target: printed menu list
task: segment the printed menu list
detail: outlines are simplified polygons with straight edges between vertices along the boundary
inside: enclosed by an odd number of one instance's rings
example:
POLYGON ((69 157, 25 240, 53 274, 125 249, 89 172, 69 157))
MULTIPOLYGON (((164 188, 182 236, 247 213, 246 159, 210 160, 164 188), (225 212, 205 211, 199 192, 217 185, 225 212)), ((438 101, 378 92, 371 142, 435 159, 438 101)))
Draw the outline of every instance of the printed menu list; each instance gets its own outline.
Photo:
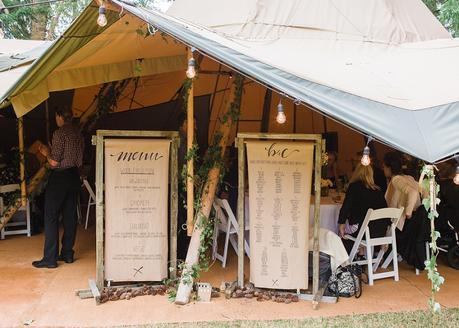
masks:
POLYGON ((308 285, 308 242, 309 210, 312 173, 313 153, 313 145, 307 142, 269 141, 247 141, 249 189, 250 240, 251 253, 250 270, 251 281, 258 287, 281 289, 306 289, 308 285))
POLYGON ((170 144, 169 140, 142 139, 105 139, 105 279, 116 281, 159 281, 167 277, 167 262, 168 256, 167 231, 169 148, 170 144))

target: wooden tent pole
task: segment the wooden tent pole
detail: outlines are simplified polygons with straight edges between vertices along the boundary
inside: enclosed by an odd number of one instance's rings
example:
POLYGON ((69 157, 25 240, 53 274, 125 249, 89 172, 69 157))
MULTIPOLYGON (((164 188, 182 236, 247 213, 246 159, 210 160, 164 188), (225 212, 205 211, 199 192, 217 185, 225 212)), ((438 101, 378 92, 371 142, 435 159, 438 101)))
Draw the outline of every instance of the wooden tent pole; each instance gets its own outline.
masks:
POLYGON ((51 141, 50 134, 50 129, 49 112, 49 107, 48 100, 49 99, 45 100, 45 118, 46 136, 46 140, 49 145, 51 141))
POLYGON ((19 117, 21 118, 18 118, 18 128, 19 150, 20 178, 21 198, 22 206, 26 206, 27 200, 27 192, 25 174, 25 161, 24 144, 23 117, 19 117))
MULTIPOLYGON (((189 157, 187 163, 187 235, 192 237, 194 225, 193 223, 194 215, 194 162, 193 164, 194 159, 191 157, 189 157)), ((188 94, 187 109, 187 153, 189 154, 193 147, 194 135, 194 99, 193 80, 192 78, 188 94)), ((188 51, 188 58, 192 58, 194 56, 190 48, 188 51)))
MULTIPOLYGON (((201 239, 203 228, 201 225, 195 225, 188 250, 184 267, 182 273, 180 283, 177 291, 175 303, 181 305, 188 304, 193 285, 193 267, 199 263, 199 251, 201 244, 201 239)), ((213 139, 219 146, 221 151, 220 156, 223 157, 225 152, 226 146, 233 126, 236 122, 232 111, 236 110, 239 111, 239 108, 233 108, 237 97, 241 97, 243 85, 243 78, 238 75, 233 79, 231 87, 231 95, 232 99, 228 104, 226 111, 222 117, 227 117, 227 119, 221 121, 217 135, 222 136, 213 139)), ((207 220, 209 217, 218 185, 220 173, 220 166, 217 164, 209 170, 206 183, 201 194, 201 208, 197 216, 197 223, 201 220, 207 220)))

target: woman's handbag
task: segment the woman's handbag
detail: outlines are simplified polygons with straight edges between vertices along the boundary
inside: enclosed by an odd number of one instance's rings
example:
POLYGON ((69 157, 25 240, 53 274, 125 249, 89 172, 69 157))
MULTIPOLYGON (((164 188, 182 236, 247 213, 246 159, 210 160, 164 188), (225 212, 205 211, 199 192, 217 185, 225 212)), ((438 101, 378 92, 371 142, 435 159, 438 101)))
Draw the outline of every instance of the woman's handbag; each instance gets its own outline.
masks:
POLYGON ((354 296, 358 299, 362 293, 362 270, 360 266, 356 264, 351 265, 338 267, 335 272, 331 275, 329 280, 328 285, 329 292, 337 297, 350 297, 354 296))

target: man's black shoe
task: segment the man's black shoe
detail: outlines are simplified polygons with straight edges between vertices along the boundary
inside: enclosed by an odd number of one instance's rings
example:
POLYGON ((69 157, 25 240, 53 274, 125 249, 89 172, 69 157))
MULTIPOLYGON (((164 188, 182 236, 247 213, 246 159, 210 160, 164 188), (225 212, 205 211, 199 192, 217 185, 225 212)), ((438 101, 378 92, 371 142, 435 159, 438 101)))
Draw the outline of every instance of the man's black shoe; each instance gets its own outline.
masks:
POLYGON ((69 264, 74 262, 74 260, 73 256, 68 256, 66 257, 61 254, 62 255, 59 255, 57 260, 60 261, 64 261, 64 262, 69 264))
POLYGON ((47 262, 42 259, 42 260, 34 261, 33 260, 32 265, 37 268, 57 268, 57 263, 51 263, 47 262))

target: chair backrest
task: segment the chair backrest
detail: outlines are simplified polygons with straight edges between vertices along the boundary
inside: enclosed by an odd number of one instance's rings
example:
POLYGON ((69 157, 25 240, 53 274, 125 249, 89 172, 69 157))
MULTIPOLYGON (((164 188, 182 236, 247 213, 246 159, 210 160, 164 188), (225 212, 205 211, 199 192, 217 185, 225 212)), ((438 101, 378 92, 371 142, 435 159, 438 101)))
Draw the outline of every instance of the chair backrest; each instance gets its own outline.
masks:
POLYGON ((390 218, 393 226, 396 226, 402 215, 404 208, 383 208, 375 210, 371 209, 368 209, 367 213, 361 227, 359 227, 359 232, 357 236, 352 249, 350 253, 350 260, 352 263, 354 255, 356 254, 361 241, 370 222, 371 221, 375 221, 377 220, 390 218))
POLYGON ((10 184, 6 185, 0 185, 0 216, 2 216, 5 209, 4 206, 5 205, 3 199, 2 194, 4 194, 17 191, 20 190, 20 185, 18 184, 10 184))
POLYGON ((95 194, 92 188, 89 183, 86 179, 83 179, 83 184, 87 190, 93 200, 95 200, 95 194))
POLYGON ((219 224, 226 226, 228 222, 229 220, 233 226, 237 229, 238 229, 239 225, 235 216, 234 215, 228 202, 226 199, 221 199, 217 197, 215 197, 214 202, 214 209, 216 210, 217 218, 219 218, 221 222, 219 224))
POLYGON ((18 184, 10 184, 6 185, 1 185, 0 188, 0 194, 2 194, 12 192, 19 190, 20 190, 20 185, 18 184))

